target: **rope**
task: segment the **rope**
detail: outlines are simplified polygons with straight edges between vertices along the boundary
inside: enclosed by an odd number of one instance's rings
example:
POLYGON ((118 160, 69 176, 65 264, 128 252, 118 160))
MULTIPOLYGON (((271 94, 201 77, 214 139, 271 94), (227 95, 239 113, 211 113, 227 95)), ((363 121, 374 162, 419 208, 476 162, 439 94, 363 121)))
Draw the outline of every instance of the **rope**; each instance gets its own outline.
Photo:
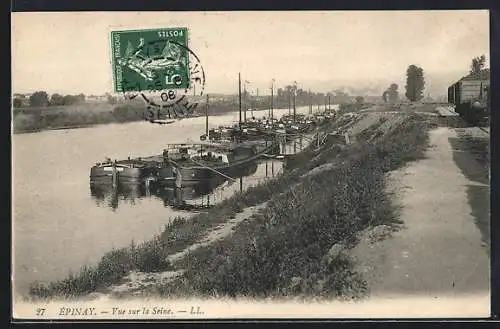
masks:
POLYGON ((235 181, 237 180, 220 172, 208 166, 203 165, 203 164, 196 161, 191 158, 189 158, 189 160, 200 166, 210 170, 220 175, 233 181, 235 181))
POLYGON ((482 127, 478 127, 480 130, 489 135, 490 134, 488 130, 482 127))

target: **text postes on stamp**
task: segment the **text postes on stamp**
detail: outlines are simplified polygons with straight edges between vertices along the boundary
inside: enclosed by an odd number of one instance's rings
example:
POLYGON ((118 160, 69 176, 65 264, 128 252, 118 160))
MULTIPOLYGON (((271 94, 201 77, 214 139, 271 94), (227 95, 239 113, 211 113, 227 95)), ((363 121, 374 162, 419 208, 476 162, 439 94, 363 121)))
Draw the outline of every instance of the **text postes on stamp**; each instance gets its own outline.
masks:
POLYGON ((146 91, 153 91, 189 88, 190 81, 189 76, 188 33, 187 28, 166 28, 164 29, 154 29, 119 31, 111 32, 113 78, 115 92, 146 91))

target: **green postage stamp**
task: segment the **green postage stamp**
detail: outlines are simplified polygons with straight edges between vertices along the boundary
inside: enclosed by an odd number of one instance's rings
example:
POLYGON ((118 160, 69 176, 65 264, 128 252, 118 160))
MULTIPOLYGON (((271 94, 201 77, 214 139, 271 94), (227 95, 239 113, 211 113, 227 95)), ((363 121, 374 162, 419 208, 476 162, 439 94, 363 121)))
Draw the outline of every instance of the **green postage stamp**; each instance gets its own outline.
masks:
POLYGON ((178 89, 188 89, 190 84, 189 69, 188 30, 183 27, 178 28, 167 28, 136 30, 111 31, 112 67, 114 88, 114 92, 129 92, 154 91, 178 89))

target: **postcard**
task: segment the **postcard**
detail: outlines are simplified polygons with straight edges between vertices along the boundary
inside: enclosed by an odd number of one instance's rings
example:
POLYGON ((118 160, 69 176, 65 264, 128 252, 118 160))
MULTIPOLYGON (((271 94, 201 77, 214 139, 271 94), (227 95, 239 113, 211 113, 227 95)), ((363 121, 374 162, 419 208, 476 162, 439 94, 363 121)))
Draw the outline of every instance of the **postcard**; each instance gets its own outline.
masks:
POLYGON ((485 10, 446 10, 438 11, 279 11, 183 12, 12 12, 12 282, 13 318, 19 320, 155 320, 399 318, 488 317, 490 313, 490 87, 489 12, 485 10))

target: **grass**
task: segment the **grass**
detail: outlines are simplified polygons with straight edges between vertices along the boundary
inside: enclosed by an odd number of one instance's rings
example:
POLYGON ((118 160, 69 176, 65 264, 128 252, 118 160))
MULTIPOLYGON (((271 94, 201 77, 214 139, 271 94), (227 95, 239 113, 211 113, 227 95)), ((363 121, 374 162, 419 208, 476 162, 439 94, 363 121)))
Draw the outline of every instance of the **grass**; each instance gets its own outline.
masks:
POLYGON ((179 279, 158 289, 161 294, 170 296, 253 297, 259 298, 292 296, 356 298, 365 295, 367 287, 361 276, 353 271, 352 262, 340 246, 352 245, 357 233, 367 227, 394 223, 396 208, 385 193, 385 173, 400 167, 406 163, 423 157, 428 138, 426 125, 417 117, 412 117, 388 135, 374 143, 357 145, 342 152, 340 156, 332 158, 332 154, 322 153, 318 161, 331 160, 337 164, 334 168, 306 178, 273 198, 263 212, 255 216, 253 220, 242 223, 232 237, 191 253, 182 263, 186 271, 179 279))
POLYGON ((476 138, 469 136, 464 136, 464 140, 466 144, 470 151, 478 161, 485 169, 489 169, 491 165, 490 143, 489 138, 476 138))

